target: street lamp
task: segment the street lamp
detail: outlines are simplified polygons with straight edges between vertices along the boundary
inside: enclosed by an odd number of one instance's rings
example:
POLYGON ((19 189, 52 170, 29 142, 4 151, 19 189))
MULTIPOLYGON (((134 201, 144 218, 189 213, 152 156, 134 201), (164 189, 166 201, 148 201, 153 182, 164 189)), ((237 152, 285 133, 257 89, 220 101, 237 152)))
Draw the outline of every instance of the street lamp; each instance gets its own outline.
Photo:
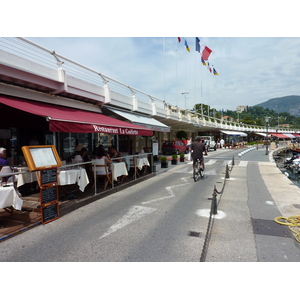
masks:
POLYGON ((185 110, 187 107, 187 100, 188 96, 186 96, 190 93, 188 92, 183 92, 182 95, 185 95, 185 110))
POLYGON ((266 116, 265 118, 266 126, 266 153, 264 154, 268 155, 269 154, 268 147, 268 128, 270 117, 266 116))

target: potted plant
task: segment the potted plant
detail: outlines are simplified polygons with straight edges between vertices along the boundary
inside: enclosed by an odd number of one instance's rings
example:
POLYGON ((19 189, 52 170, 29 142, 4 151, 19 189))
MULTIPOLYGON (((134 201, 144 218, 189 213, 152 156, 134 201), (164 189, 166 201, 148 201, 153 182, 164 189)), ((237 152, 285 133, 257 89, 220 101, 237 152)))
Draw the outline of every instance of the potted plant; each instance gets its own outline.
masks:
POLYGON ((186 154, 182 153, 180 155, 180 162, 184 162, 185 160, 185 155, 186 154))
POLYGON ((178 155, 177 154, 173 154, 172 157, 171 163, 174 165, 176 165, 178 160, 178 155))
POLYGON ((161 164, 161 168, 168 168, 168 164, 167 157, 163 156, 161 157, 160 158, 161 164))

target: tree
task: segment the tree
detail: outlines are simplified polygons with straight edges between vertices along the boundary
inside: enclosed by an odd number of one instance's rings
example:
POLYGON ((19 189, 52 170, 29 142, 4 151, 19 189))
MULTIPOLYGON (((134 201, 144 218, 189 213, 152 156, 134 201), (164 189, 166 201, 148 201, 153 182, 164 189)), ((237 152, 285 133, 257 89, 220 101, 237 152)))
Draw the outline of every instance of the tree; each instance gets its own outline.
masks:
POLYGON ((247 115, 240 121, 245 124, 254 125, 255 123, 254 119, 253 121, 250 115, 247 115))
POLYGON ((187 131, 179 131, 176 133, 176 137, 180 140, 186 140, 188 136, 186 132, 187 131))

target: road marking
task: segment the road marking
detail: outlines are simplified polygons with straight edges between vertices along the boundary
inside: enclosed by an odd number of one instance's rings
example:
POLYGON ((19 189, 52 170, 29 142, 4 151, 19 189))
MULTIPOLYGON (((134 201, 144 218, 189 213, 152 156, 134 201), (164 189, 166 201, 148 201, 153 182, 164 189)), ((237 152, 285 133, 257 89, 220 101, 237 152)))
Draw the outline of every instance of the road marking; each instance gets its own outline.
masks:
POLYGON ((212 169, 208 171, 205 170, 205 175, 217 175, 216 169, 212 169))
POLYGON ((182 180, 186 182, 186 183, 168 187, 165 188, 167 191, 169 195, 167 196, 162 197, 158 198, 143 202, 140 203, 143 204, 147 204, 159 201, 168 199, 174 197, 175 197, 175 195, 172 189, 175 188, 189 184, 190 184, 185 178, 181 178, 182 180))
POLYGON ((232 160, 224 160, 222 164, 220 165, 223 166, 230 165, 232 162, 232 160))
POLYGON ((175 173, 189 173, 190 167, 186 167, 184 168, 174 172, 175 173))
POLYGON ((222 180, 226 180, 224 179, 231 181, 232 180, 233 181, 237 179, 235 178, 231 178, 233 177, 228 178, 224 177, 221 177, 222 180))
MULTIPOLYGON (((100 239, 118 230, 139 219, 146 215, 158 210, 150 207, 138 206, 132 206, 129 210, 127 214, 125 215, 120 219, 102 235, 99 239, 100 239)), ((186 183, 182 184, 166 187, 166 189, 169 195, 167 196, 162 197, 143 202, 140 203, 142 204, 147 204, 158 201, 165 200, 170 198, 175 197, 175 195, 172 189, 175 188, 189 184, 190 184, 187 180, 187 178, 182 178, 180 179, 186 183)))
MULTIPOLYGON (((210 211, 212 210, 208 209, 200 209, 196 211, 196 214, 199 216, 209 218, 210 216, 210 211)), ((226 217, 226 213, 222 211, 218 210, 216 215, 212 215, 212 218, 218 219, 222 219, 226 217)))
POLYGON ((240 167, 247 167, 248 163, 248 161, 239 161, 241 162, 237 165, 240 167))
POLYGON ((272 205, 272 206, 276 204, 272 201, 266 201, 266 204, 272 205))
POLYGON ((136 221, 144 216, 153 212, 157 210, 155 208, 138 206, 132 206, 127 213, 112 226, 108 229, 108 231, 103 234, 99 239, 100 239, 126 226, 135 221, 136 221))
POLYGON ((205 162, 205 165, 211 165, 217 162, 217 160, 211 159, 207 162, 205 162))

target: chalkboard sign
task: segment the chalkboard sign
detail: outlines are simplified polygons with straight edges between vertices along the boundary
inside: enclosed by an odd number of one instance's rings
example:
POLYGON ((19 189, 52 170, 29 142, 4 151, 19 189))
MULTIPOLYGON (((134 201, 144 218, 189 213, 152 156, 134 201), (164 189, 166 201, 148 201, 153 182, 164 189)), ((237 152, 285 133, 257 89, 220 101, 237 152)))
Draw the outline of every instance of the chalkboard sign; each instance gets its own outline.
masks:
POLYGON ((42 224, 44 224, 52 221, 59 218, 59 214, 58 203, 57 203, 55 204, 54 204, 47 206, 41 208, 42 212, 42 224))
POLYGON ((46 185, 52 183, 56 183, 57 181, 57 168, 53 168, 51 169, 44 169, 40 171, 41 173, 41 183, 42 185, 46 185))
POLYGON ((41 189, 41 203, 42 205, 48 203, 59 200, 57 198, 57 187, 55 184, 55 186, 44 188, 41 189))

